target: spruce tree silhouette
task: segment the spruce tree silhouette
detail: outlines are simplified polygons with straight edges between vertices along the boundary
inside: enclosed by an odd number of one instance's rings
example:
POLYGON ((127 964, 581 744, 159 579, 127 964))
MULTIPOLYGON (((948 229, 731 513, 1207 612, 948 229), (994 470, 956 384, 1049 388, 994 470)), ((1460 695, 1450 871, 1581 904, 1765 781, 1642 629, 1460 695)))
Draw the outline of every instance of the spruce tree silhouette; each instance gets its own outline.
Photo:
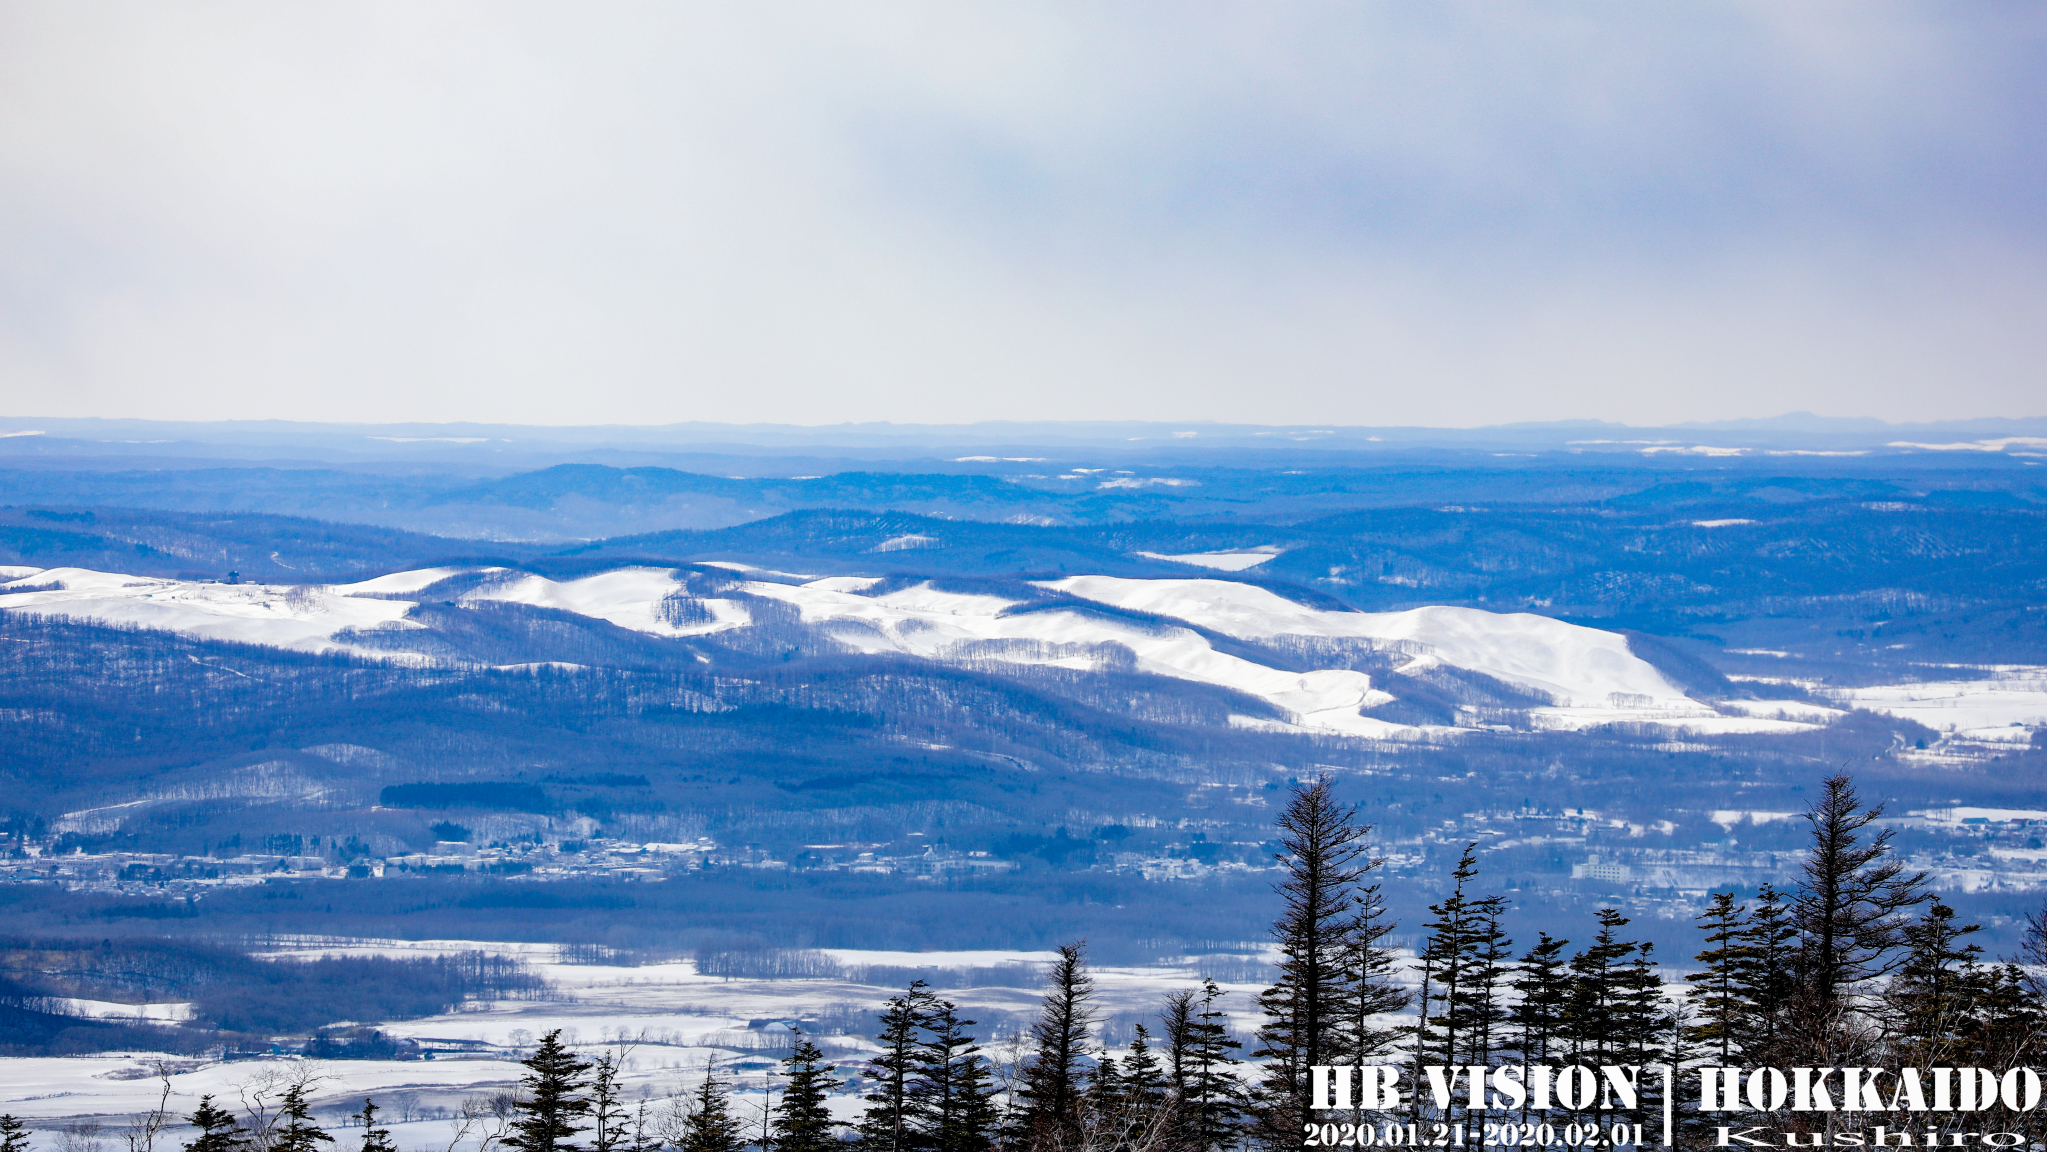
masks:
POLYGON ((870 1063, 867 1074, 876 1089, 865 1098, 869 1105, 858 1127, 860 1144, 866 1152, 908 1152, 921 1126, 921 1103, 912 1091, 922 1034, 927 1027, 935 999, 922 979, 912 981, 904 995, 890 998, 880 1017, 881 1028, 875 1038, 880 1050, 870 1063))
POLYGON ((282 1127, 275 1130, 268 1145, 268 1152, 320 1152, 321 1143, 332 1144, 333 1138, 320 1127, 314 1119, 305 1098, 305 1083, 293 1083, 286 1088, 281 1102, 279 1119, 283 1121, 282 1127))
POLYGON ((683 1140, 677 1145, 679 1152, 742 1152, 746 1145, 740 1121, 731 1114, 729 1093, 708 1067, 705 1076, 691 1102, 685 1119, 683 1140))
POLYGON ((548 1032, 533 1055, 521 1063, 529 1070, 522 1080, 522 1099, 518 1106, 519 1115, 503 1145, 514 1152, 575 1152, 574 1135, 586 1129, 573 1122, 590 1111, 590 1103, 582 1094, 587 1085, 584 1077, 593 1066, 567 1049, 560 1041, 560 1028, 548 1032))
POLYGON ((250 1136, 232 1113, 214 1106, 212 1095, 204 1095, 197 1110, 187 1120, 202 1133, 193 1141, 184 1145, 185 1152, 242 1152, 250 1146, 250 1136))
POLYGON ((1084 1141, 1082 1064, 1093 1017, 1094 982, 1086 967, 1085 941, 1059 946, 1060 957, 1047 976, 1048 989, 1031 1033, 1034 1052, 1023 1072, 1020 1095, 1024 1101, 1019 1142, 1029 1152, 1079 1148, 1084 1141))
POLYGON ((832 1152, 838 1144, 832 1130, 832 1120, 825 1103, 827 1096, 842 1083, 830 1075, 834 1067, 823 1063, 823 1054, 810 1039, 799 1034, 790 1056, 783 1061, 788 1082, 775 1112, 773 1124, 773 1152, 832 1152))
POLYGON ((375 1116, 380 1111, 371 1099, 366 1097, 362 1109, 351 1117, 357 1120, 364 1131, 360 1152, 397 1152, 397 1148, 390 1138, 390 1131, 377 1125, 375 1116))
POLYGON ((989 1063, 982 1058, 974 1037, 965 1031, 976 1022, 958 1017, 953 1002, 938 1001, 926 1024, 929 1037, 921 1051, 912 1090, 927 1126, 924 1145, 934 1152, 989 1152, 998 1123, 989 1063))

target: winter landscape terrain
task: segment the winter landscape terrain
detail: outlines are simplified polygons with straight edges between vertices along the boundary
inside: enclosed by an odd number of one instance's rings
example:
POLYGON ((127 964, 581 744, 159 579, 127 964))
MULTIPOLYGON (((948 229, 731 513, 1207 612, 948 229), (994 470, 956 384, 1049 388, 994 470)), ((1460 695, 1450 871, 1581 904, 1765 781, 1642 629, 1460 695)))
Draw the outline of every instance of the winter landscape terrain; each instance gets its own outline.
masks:
POLYGON ((506 1084, 535 1037, 559 1026, 586 1050, 630 1042, 629 1090, 658 1104, 715 1060, 753 1094, 796 1026, 852 1064, 872 1042, 872 1011, 921 972, 979 1022, 991 1051, 1018 1034, 1050 947, 1089 939, 1113 1043, 1168 990, 1214 976, 1240 1033, 1268 971, 1276 813, 1293 787, 1326 773, 1371 824, 1398 947, 1411 949, 1456 857, 1472 843, 1515 937, 1581 932, 1596 907, 1618 907, 1681 970, 1709 894, 1793 879, 1817 781, 1845 770, 1883 804, 1900 853, 2002 951, 2047 896, 2047 504, 2032 429, 1509 430, 1452 436, 1215 432, 1213 445, 1142 426, 1062 439, 1025 429, 749 444, 517 441, 518 430, 394 429, 246 438, 189 428, 167 445, 80 434, 0 438, 1 776, 0 1109, 36 1120, 39 1146, 93 1152, 63 1125, 102 1122, 101 1145, 161 1087, 150 1070, 163 1061, 179 1100, 233 1092, 279 1060, 320 1059, 322 1115, 387 1098, 404 1152, 462 1139, 460 1103, 506 1084), (402 1002, 383 988, 397 971, 432 991, 402 1002))

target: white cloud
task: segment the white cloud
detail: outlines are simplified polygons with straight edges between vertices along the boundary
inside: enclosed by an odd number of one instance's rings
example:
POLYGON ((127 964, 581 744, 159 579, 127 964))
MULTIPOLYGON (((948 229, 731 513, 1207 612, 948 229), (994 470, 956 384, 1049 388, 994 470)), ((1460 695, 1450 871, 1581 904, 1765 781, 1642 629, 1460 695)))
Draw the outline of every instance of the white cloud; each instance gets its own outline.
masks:
POLYGON ((0 370, 11 411, 27 414, 614 422, 1092 417, 1463 424, 1590 414, 1639 422, 1811 410, 1903 418, 2035 413, 2047 285, 2035 211, 2042 16, 2026 9, 1688 4, 1592 11, 1533 5, 654 5, 181 3, 114 7, 13 5, 0 19, 0 370))

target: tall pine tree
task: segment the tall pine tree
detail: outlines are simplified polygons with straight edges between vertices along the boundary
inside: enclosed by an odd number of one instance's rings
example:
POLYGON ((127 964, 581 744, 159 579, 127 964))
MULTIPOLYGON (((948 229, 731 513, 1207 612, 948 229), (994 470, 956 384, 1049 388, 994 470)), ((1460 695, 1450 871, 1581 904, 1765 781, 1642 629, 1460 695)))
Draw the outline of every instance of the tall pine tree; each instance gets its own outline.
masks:
POLYGON ((933 1152, 989 1152, 999 1120, 993 1100, 992 1069, 967 1029, 976 1022, 958 1017, 955 1004, 940 1000, 933 1005, 925 1025, 927 1038, 920 1050, 911 1091, 917 1102, 916 1111, 926 1126, 922 1146, 933 1152))
POLYGON ((1746 1015, 1735 1020, 1734 1040, 1749 1065, 1761 1066, 1794 1064, 1784 1058, 1786 1024, 1798 986, 1798 939, 1789 904, 1784 895, 1768 883, 1760 885, 1739 937, 1740 951, 1735 970, 1738 982, 1738 997, 1751 1007, 1746 1015))
POLYGON ((864 1152, 909 1152, 920 1127, 919 1099, 911 1089, 920 1059, 923 1034, 929 1023, 935 1000, 923 980, 913 981, 904 995, 890 998, 880 1017, 881 1026, 875 1038, 880 1050, 869 1064, 867 1075, 876 1087, 866 1098, 869 1105, 857 1129, 864 1152))
POLYGON ((1706 948, 1695 957, 1702 967, 1688 979, 1695 1020, 1689 1032, 1689 1040, 1710 1052, 1719 1066, 1733 1066, 1742 1052, 1743 1032, 1756 1007, 1749 999, 1743 973, 1755 958, 1744 932, 1748 926, 1745 906, 1735 904, 1733 892, 1718 892, 1711 895, 1707 909, 1696 918, 1704 931, 1706 948))
POLYGON ((30 1144, 30 1134, 25 1125, 17 1118, 11 1114, 0 1114, 0 1152, 29 1152, 30 1144))
POLYGON ((520 1063, 526 1068, 516 1114, 503 1145, 512 1152, 575 1152, 574 1135, 587 1129, 574 1122, 590 1112, 590 1103, 584 1094, 592 1064, 579 1058, 561 1043, 559 1028, 546 1033, 533 1055, 520 1063))
POLYGON ((1360 884, 1377 862, 1368 855, 1364 841, 1371 828, 1358 822, 1355 806, 1338 803, 1327 775, 1295 791, 1279 821, 1282 913, 1273 930, 1280 952, 1278 979, 1258 999, 1266 1021, 1258 1034, 1262 1046, 1252 1055, 1263 1060, 1265 1071, 1256 1091, 1256 1112, 1262 1139, 1273 1148, 1298 1148, 1310 1109, 1308 1068, 1344 1057, 1344 1029, 1352 1017, 1351 1003, 1355 988, 1344 960, 1360 929, 1360 884))
MULTIPOLYGON (((1509 942, 1498 927, 1505 901, 1499 897, 1475 897, 1468 891, 1478 872, 1475 844, 1467 845, 1452 873, 1452 891, 1443 901, 1430 906, 1429 934, 1420 953, 1422 1009, 1416 1028, 1414 1083, 1422 1083, 1422 1065, 1491 1066, 1495 1047, 1508 1015, 1502 998, 1509 974, 1509 942)), ((1417 1108, 1422 1104, 1422 1093, 1416 1092, 1417 1108)))
POLYGON ((274 1129, 267 1152, 321 1152, 320 1144, 332 1144, 333 1138, 317 1125, 305 1098, 306 1084, 294 1081, 285 1088, 280 1105, 280 1127, 274 1129))
POLYGON ((200 1135, 184 1146, 185 1152, 243 1152, 251 1146, 250 1135, 233 1114, 214 1105, 212 1095, 203 1095, 195 1113, 188 1118, 188 1122, 200 1131, 200 1135))
POLYGON ((842 1083, 832 1077, 833 1067, 824 1063, 824 1055, 813 1042, 799 1033, 790 1055, 783 1062, 787 1085, 772 1117, 773 1152, 831 1152, 837 1144, 825 1100, 842 1083))
MULTIPOLYGON (((1398 981, 1399 960, 1395 951, 1386 940, 1397 926, 1388 913, 1380 886, 1372 884, 1359 887, 1351 927, 1342 951, 1346 1015, 1341 1032, 1341 1062, 1359 1065, 1375 1063, 1394 1050, 1406 1035, 1406 1028, 1379 1023, 1386 1017, 1409 1006, 1411 995, 1398 981)), ((1212 1005, 1218 994, 1212 981, 1206 982, 1205 1002, 1212 1005)))
POLYGON ((591 1152, 623 1152, 632 1141, 633 1116, 621 1090, 620 1079, 625 1069, 626 1050, 616 1050, 600 1054, 591 1065, 593 1073, 589 1082, 589 1113, 592 1123, 591 1152))
POLYGON ((1048 990, 1031 1032, 1033 1053, 1023 1070, 1021 1096, 1024 1102, 1019 1143, 1026 1152, 1059 1152, 1081 1148, 1084 1132, 1082 1065, 1093 1020, 1093 978, 1087 971, 1084 941, 1059 947, 1060 958, 1048 975, 1048 990))
MULTIPOLYGON (((1560 1062, 1564 1045, 1563 1032, 1571 998, 1568 964, 1563 951, 1571 941, 1539 933, 1538 943, 1519 959, 1515 979, 1510 983, 1519 996, 1509 1013, 1513 1045, 1523 1065, 1553 1065, 1560 1062)), ((1521 1114, 1526 1123, 1533 1100, 1525 1096, 1521 1114)))
POLYGON ((1864 808, 1848 775, 1837 774, 1824 781, 1822 794, 1805 814, 1812 839, 1791 913, 1799 935, 1798 980, 1794 1001, 1796 1034, 1790 1064, 1823 1066, 1847 1063, 1859 1043, 1849 1018, 1853 996, 1861 982, 1888 974, 1896 965, 1908 911, 1924 899, 1925 873, 1911 873, 1892 851, 1892 828, 1871 829, 1883 814, 1883 805, 1864 808))
POLYGON ((1953 909, 1935 898, 1923 916, 1903 929, 1906 956, 1885 991, 1884 1001, 1894 1057, 1898 1065, 1926 1068, 1941 1066, 1974 1066, 1968 1056, 1980 1029, 1979 998, 1986 985, 1980 962, 1983 949, 1967 940, 1981 925, 1959 925, 1953 909))
POLYGON ((1233 1055, 1243 1045, 1228 1034, 1226 1014, 1219 1005, 1224 994, 1212 979, 1205 979, 1200 990, 1179 990, 1169 994, 1161 1016, 1167 1048, 1164 1070, 1174 1113, 1171 1126, 1174 1147, 1185 1152, 1211 1152, 1235 1145, 1248 1100, 1242 1082, 1232 1070, 1242 1062, 1233 1055))
POLYGON ((707 1067, 704 1078, 690 1102, 683 1124, 683 1135, 676 1152, 744 1152, 746 1141, 740 1120, 732 1115, 730 1094, 711 1068, 707 1067))
MULTIPOLYGON (((1599 929, 1590 944, 1571 959, 1569 966, 1569 992, 1560 1031, 1569 1064, 1596 1067, 1624 1064, 1628 1055, 1643 1042, 1641 1037, 1625 1033, 1622 1017, 1632 1019, 1639 1000, 1639 969, 1631 962, 1639 951, 1637 943, 1622 938, 1619 930, 1630 922, 1614 908, 1601 908, 1594 915, 1599 929)), ((1606 1119, 1606 1093, 1600 1092, 1589 1106, 1575 1110, 1578 1114, 1602 1121, 1606 1119)))

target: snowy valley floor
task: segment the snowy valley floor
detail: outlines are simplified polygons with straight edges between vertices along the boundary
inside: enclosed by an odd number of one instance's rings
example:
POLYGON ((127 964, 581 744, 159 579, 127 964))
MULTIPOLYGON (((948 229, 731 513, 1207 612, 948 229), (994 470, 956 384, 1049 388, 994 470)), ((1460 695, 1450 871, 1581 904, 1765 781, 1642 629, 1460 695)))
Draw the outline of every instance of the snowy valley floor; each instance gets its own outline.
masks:
MULTIPOLYGON (((318 1061, 315 1112, 348 1150, 361 1136, 342 1129, 342 1118, 371 1096, 382 1109, 401 1152, 460 1152, 478 1147, 479 1133, 463 1131, 456 1116, 464 1099, 510 1088, 523 1071, 516 1063, 537 1037, 558 1028, 586 1059, 609 1048, 625 1052, 627 1095, 655 1115, 699 1082, 708 1066, 736 1084, 740 1115, 758 1116, 774 1060, 786 1050, 789 1022, 815 1022, 817 1042, 845 1075, 864 1066, 871 1041, 842 1033, 849 1023, 865 1032, 887 998, 903 990, 836 979, 751 980, 701 976, 692 961, 626 966, 565 963, 553 946, 450 941, 378 942, 307 941, 272 956, 370 954, 410 957, 476 951, 518 956, 555 987, 550 999, 478 1002, 446 1015, 376 1026, 433 1052, 431 1059, 318 1061)), ((0 1058, 0 1109, 34 1125, 37 1152, 96 1152, 116 1152, 123 1124, 155 1106, 162 1087, 151 1069, 160 1062, 171 1069, 170 1109, 182 1120, 207 1093, 230 1103, 267 1074, 306 1062, 290 1055, 223 1060, 129 1052, 73 1057, 0 1058), (80 1133, 97 1122, 97 1136, 80 1133)), ((980 1027, 972 1030, 998 1068, 1015 1057, 1013 1041, 1039 1003, 1036 987, 944 987, 946 971, 1034 968, 1055 954, 1035 952, 918 953, 824 950, 848 970, 876 967, 935 969, 930 981, 980 1027)), ((1157 1013, 1166 992, 1201 983, 1193 963, 1183 967, 1096 967, 1098 1012, 1117 1048, 1127 1043, 1131 1021, 1157 1013)), ((1249 1035, 1258 983, 1221 984, 1235 1033, 1249 1035)), ((834 1097, 834 1112, 851 1120, 862 1107, 853 1091, 834 1097)))

